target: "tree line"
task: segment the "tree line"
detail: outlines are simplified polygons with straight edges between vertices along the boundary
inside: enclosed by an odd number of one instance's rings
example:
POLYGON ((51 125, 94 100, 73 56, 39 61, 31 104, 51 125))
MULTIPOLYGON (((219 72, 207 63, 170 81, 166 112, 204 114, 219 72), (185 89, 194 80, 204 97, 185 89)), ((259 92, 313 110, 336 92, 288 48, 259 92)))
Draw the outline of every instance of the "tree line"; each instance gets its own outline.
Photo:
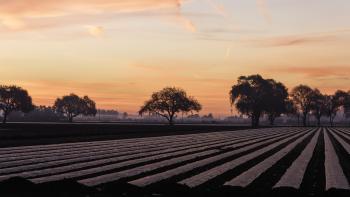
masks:
POLYGON ((69 122, 73 122, 73 118, 79 115, 90 116, 95 116, 97 112, 96 105, 94 101, 87 96, 80 97, 75 94, 66 95, 61 98, 57 98, 53 106, 51 107, 39 106, 35 106, 32 101, 32 99, 28 92, 22 88, 17 86, 6 86, 2 85, 0 88, 0 110, 2 113, 3 118, 2 123, 6 123, 8 117, 12 112, 19 111, 24 113, 28 113, 36 109, 38 115, 46 115, 51 113, 44 113, 47 112, 54 112, 66 118, 69 122))
POLYGON ((251 118, 252 126, 255 127, 259 126, 259 121, 262 115, 267 115, 271 125, 273 125, 275 119, 283 114, 288 115, 301 115, 303 124, 303 126, 307 126, 307 116, 312 115, 317 119, 317 125, 320 126, 322 117, 325 116, 329 117, 329 121, 332 126, 338 111, 342 109, 349 110, 350 108, 350 92, 346 92, 338 89, 333 95, 322 94, 318 89, 314 89, 306 85, 299 85, 293 88, 289 94, 285 85, 272 79, 265 79, 259 75, 250 75, 238 77, 237 84, 233 85, 230 94, 230 100, 232 105, 241 113, 251 118))
MULTIPOLYGON (((325 116, 329 118, 330 125, 334 126, 334 120, 338 112, 342 109, 346 111, 350 111, 350 92, 338 90, 332 95, 322 94, 318 89, 314 89, 306 85, 299 85, 295 87, 289 92, 285 85, 272 79, 264 79, 260 74, 247 76, 240 76, 229 92, 229 96, 231 104, 241 114, 250 118, 252 127, 259 127, 261 116, 267 116, 271 125, 274 125, 275 119, 283 115, 293 115, 302 117, 303 126, 307 126, 307 119, 310 115, 314 116, 317 121, 318 126, 320 126, 322 117, 325 116)), ((34 106, 28 92, 20 87, 14 86, 0 86, 0 110, 3 116, 3 123, 5 123, 9 114, 15 111, 19 111, 27 113, 35 109, 44 112, 48 110, 53 112, 61 117, 65 117, 69 122, 73 122, 74 118, 80 115, 87 116, 95 116, 97 112, 96 103, 87 96, 80 97, 75 94, 67 95, 57 99, 52 107, 34 106)), ((140 107, 139 114, 142 116, 146 114, 154 116, 159 116, 165 118, 172 126, 179 113, 185 114, 194 112, 198 112, 202 109, 202 105, 193 96, 188 96, 185 90, 175 87, 167 87, 159 91, 154 92, 149 100, 145 101, 144 105, 140 107)))

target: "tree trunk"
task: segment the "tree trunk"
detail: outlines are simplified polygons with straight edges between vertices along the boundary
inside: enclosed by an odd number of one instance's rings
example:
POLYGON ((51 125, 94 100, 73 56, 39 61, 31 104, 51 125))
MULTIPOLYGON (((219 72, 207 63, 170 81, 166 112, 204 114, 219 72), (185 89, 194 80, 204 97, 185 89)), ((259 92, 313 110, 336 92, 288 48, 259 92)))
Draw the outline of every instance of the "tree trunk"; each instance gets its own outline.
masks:
POLYGON ((331 116, 330 119, 330 123, 332 128, 334 125, 334 118, 336 118, 331 116))
POLYGON ((252 117, 251 121, 252 119, 252 126, 253 128, 257 128, 259 125, 260 114, 259 116, 258 113, 257 114, 253 114, 252 117))
POLYGON ((69 122, 72 123, 73 123, 73 115, 69 114, 68 117, 69 122))
POLYGON ((270 126, 273 126, 274 125, 275 117, 272 115, 270 115, 269 118, 270 126))
POLYGON ((4 115, 2 123, 5 124, 6 124, 8 114, 5 112, 4 111, 4 115))
POLYGON ((260 116, 257 116, 255 122, 256 120, 255 125, 256 128, 259 127, 260 120, 260 116))
POLYGON ((172 114, 169 118, 169 125, 172 126, 174 125, 174 122, 172 114))
POLYGON ((307 125, 307 113, 303 113, 303 118, 302 116, 303 122, 303 126, 306 127, 307 125))
POLYGON ((320 127, 321 125, 321 117, 317 117, 317 126, 320 127))
POLYGON ((251 126, 254 127, 255 127, 255 118, 253 114, 251 117, 251 126))

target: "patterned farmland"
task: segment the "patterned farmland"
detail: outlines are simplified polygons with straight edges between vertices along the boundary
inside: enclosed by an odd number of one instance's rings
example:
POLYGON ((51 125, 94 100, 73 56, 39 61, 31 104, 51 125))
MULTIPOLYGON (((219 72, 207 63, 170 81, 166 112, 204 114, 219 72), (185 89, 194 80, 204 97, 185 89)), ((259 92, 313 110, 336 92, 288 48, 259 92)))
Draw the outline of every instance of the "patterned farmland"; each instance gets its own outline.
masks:
POLYGON ((14 177, 21 177, 38 184, 64 180, 72 180, 89 187, 102 187, 119 183, 126 184, 140 188, 160 188, 165 185, 173 185, 190 189, 213 189, 222 187, 231 188, 241 188, 249 191, 262 192, 280 188, 291 188, 313 194, 321 193, 331 189, 350 190, 350 129, 346 128, 270 128, 183 135, 116 140, 73 143, 5 148, 0 148, 0 181, 4 181, 14 177))

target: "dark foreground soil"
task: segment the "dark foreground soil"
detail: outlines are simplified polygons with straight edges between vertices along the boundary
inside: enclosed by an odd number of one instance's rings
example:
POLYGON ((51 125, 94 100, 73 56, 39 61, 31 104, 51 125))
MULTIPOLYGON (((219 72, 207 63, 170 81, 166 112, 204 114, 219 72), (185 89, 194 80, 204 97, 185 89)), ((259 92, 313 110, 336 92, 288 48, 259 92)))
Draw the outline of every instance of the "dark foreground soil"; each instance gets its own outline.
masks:
POLYGON ((145 137, 163 136, 172 135, 189 134, 233 130, 238 130, 250 128, 249 126, 225 125, 217 125, 211 124, 205 125, 193 124, 175 125, 173 126, 157 124, 133 124, 129 123, 125 124, 109 123, 76 123, 72 124, 58 123, 9 123, 5 125, 0 125, 0 147, 8 147, 17 146, 34 145, 51 144, 86 141, 106 140, 145 137))

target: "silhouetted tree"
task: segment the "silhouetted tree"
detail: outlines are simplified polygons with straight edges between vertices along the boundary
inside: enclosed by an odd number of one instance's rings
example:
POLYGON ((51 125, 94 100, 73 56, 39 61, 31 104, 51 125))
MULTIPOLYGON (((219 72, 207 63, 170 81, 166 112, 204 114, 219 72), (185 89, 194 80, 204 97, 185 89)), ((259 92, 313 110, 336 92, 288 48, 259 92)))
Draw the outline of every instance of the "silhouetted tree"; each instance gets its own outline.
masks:
POLYGON ((298 114, 298 110, 296 105, 295 104, 292 99, 288 98, 286 102, 286 114, 289 115, 296 115, 298 114))
POLYGON ((123 112, 122 117, 123 119, 127 119, 128 117, 128 113, 127 112, 123 112))
POLYGON ((307 116, 310 111, 311 111, 312 103, 313 90, 308 86, 304 85, 299 85, 292 90, 291 95, 293 101, 298 108, 298 110, 302 113, 303 125, 304 126, 308 125, 307 124, 307 116))
POLYGON ((199 102, 192 97, 187 96, 186 92, 180 88, 170 87, 166 87, 160 91, 152 94, 151 99, 145 102, 144 106, 141 107, 139 114, 142 115, 145 113, 155 114, 163 117, 168 120, 170 125, 173 125, 175 115, 180 112, 184 112, 187 113, 193 111, 200 111, 202 107, 199 102))
POLYGON ((312 113, 315 117, 317 121, 317 126, 320 126, 321 124, 321 117, 327 113, 327 97, 321 93, 318 89, 314 89, 312 93, 311 100, 312 100, 311 105, 311 111, 312 113))
POLYGON ((32 103, 32 99, 29 95, 28 92, 20 87, 14 86, 0 86, 0 110, 2 111, 3 115, 3 123, 6 123, 8 115, 12 112, 15 111, 21 111, 25 113, 30 112, 34 107, 32 103))
POLYGON ((349 95, 345 92, 341 90, 337 90, 334 95, 330 95, 326 96, 326 114, 329 118, 329 119, 331 126, 334 126, 334 120, 338 112, 344 105, 349 95))
POLYGON ((270 93, 267 99, 266 108, 266 113, 268 116, 268 120, 269 118, 270 125, 274 125, 274 122, 276 118, 281 116, 281 114, 286 113, 287 113, 288 91, 286 87, 283 84, 272 79, 268 79, 268 81, 271 85, 272 88, 270 93))
POLYGON ((94 101, 89 98, 89 97, 85 96, 82 98, 74 94, 69 94, 71 95, 64 96, 61 98, 57 98, 55 102, 54 107, 57 112, 61 113, 67 117, 69 121, 69 122, 73 122, 73 118, 79 116, 77 115, 90 116, 95 116, 97 112, 96 105, 94 101))
POLYGON ((65 117, 59 113, 56 112, 52 107, 44 106, 35 106, 33 110, 27 113, 19 112, 15 112, 11 113, 8 117, 8 120, 14 121, 29 122, 55 122, 63 120, 65 117))
POLYGON ((350 116, 350 91, 348 91, 344 101, 343 104, 344 111, 346 118, 349 118, 350 116))
POLYGON ((191 114, 186 118, 193 119, 200 119, 200 115, 198 114, 191 114))
POLYGON ((214 119, 214 117, 212 113, 207 114, 209 115, 204 115, 203 118, 206 119, 214 119))
POLYGON ((285 114, 289 116, 293 116, 297 117, 298 127, 300 124, 300 112, 299 114, 298 109, 297 107, 291 98, 288 98, 287 102, 286 100, 286 110, 285 114))
POLYGON ((231 105, 234 105, 238 111, 242 114, 246 115, 251 118, 252 127, 258 127, 260 118, 263 112, 267 109, 267 105, 269 102, 270 95, 272 91, 272 87, 271 83, 267 80, 263 79, 260 75, 252 75, 250 76, 242 76, 238 78, 237 84, 233 86, 230 92, 230 97, 231 105))

